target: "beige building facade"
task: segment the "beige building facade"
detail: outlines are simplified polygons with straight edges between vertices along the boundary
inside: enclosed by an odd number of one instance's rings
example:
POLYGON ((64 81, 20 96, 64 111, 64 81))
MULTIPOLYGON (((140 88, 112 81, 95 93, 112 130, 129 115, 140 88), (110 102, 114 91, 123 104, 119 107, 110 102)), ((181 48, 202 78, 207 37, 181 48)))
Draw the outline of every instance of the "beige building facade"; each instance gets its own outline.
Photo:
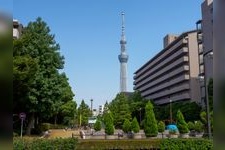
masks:
POLYGON ((206 0, 201 4, 202 19, 196 22, 196 27, 198 31, 197 38, 198 38, 199 58, 200 61, 199 66, 200 72, 199 77, 201 93, 202 105, 205 105, 204 99, 205 101, 206 90, 205 88, 208 84, 210 78, 213 78, 213 0, 206 0))
POLYGON ((193 101, 200 102, 200 91, 198 78, 199 74, 199 63, 198 50, 197 33, 197 29, 192 31, 186 32, 178 36, 174 35, 167 35, 164 39, 164 49, 151 59, 134 73, 134 90, 139 91, 144 98, 153 100, 157 104, 165 104, 170 102, 185 101, 193 101))

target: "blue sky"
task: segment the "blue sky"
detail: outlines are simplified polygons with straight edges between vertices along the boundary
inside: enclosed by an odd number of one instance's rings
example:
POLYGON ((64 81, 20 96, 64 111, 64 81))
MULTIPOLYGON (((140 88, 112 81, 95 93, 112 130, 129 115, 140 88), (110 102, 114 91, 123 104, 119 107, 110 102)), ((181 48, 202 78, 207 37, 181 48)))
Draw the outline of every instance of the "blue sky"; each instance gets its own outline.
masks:
MULTIPOLYGON (((168 33, 180 34, 185 31, 195 29, 195 22, 201 18, 201 4, 203 0, 191 0, 187 1, 181 0, 169 0, 171 1, 161 0, 154 1, 146 0, 59 0, 16 0, 13 4, 13 18, 17 19, 26 26, 29 21, 33 21, 39 16, 43 18, 51 28, 51 32, 56 35, 56 41, 61 45, 61 54, 65 56, 65 66, 64 70, 69 78, 70 84, 75 94, 74 99, 79 103, 83 98, 89 106, 91 98, 95 109, 99 105, 104 104, 106 100, 111 101, 119 91, 119 65, 118 56, 120 52, 120 47, 119 43, 121 34, 121 19, 120 12, 125 11, 125 30, 127 42, 127 53, 129 54, 128 67, 128 91, 133 91, 133 73, 146 62, 161 50, 163 46, 163 37, 168 33)), ((10 2, 4 1, 7 3, 10 11, 10 2)))

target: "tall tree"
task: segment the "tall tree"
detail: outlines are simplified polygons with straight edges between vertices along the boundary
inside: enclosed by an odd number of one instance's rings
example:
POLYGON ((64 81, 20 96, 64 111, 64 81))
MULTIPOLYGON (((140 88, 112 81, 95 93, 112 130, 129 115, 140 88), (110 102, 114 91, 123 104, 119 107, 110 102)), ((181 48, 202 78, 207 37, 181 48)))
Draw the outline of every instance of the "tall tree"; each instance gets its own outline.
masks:
POLYGON ((14 106, 14 112, 17 113, 22 111, 27 113, 28 125, 26 133, 29 135, 34 122, 37 117, 39 118, 39 122, 43 119, 47 119, 53 116, 58 109, 56 109, 58 103, 61 104, 59 101, 65 103, 72 100, 74 95, 72 92, 65 74, 60 74, 58 70, 63 68, 64 60, 63 56, 61 56, 59 51, 60 47, 54 39, 54 35, 50 34, 50 29, 47 25, 41 18, 37 18, 35 22, 30 22, 24 29, 22 36, 17 40, 13 41, 13 56, 14 60, 13 67, 13 78, 14 88, 13 86, 14 94, 13 100, 14 106))
POLYGON ((188 124, 187 124, 181 111, 179 109, 177 112, 176 118, 177 122, 177 126, 179 130, 180 133, 183 134, 188 133, 189 129, 188 131, 188 124))
POLYGON ((125 120, 126 119, 131 120, 131 114, 129 109, 128 100, 125 94, 123 93, 119 93, 121 94, 117 94, 116 98, 112 101, 110 105, 110 109, 112 112, 114 120, 114 124, 116 128, 122 129, 123 124, 125 120))
POLYGON ((91 115, 91 111, 89 107, 84 101, 85 100, 82 100, 80 105, 78 109, 78 116, 79 122, 81 126, 85 126, 88 125, 88 117, 92 116, 91 115))
POLYGON ((68 125, 73 125, 70 123, 74 123, 76 121, 74 120, 75 118, 76 109, 77 105, 75 101, 69 101, 67 102, 61 106, 61 112, 64 118, 64 123, 68 125))
POLYGON ((151 102, 149 100, 147 104, 146 103, 145 111, 144 126, 144 130, 146 137, 153 137, 157 136, 158 132, 157 122, 156 121, 153 109, 153 106, 151 102))

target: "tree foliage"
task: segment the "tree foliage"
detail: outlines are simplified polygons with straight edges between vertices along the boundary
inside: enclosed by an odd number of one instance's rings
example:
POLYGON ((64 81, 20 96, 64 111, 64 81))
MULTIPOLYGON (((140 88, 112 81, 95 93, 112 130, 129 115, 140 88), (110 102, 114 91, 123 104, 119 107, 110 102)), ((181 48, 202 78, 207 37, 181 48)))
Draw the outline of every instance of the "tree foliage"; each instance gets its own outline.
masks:
POLYGON ((131 123, 131 129, 134 133, 138 133, 140 131, 140 127, 138 122, 136 118, 137 117, 134 117, 131 123))
POLYGON ((100 120, 98 118, 94 125, 95 132, 96 131, 100 131, 102 127, 101 124, 100 120))
POLYGON ((51 34, 50 28, 47 25, 41 18, 37 18, 36 21, 30 23, 24 28, 22 36, 20 38, 13 41, 13 104, 13 112, 16 113, 22 112, 26 112, 28 120, 27 134, 30 134, 30 130, 33 124, 38 117, 39 123, 43 120, 49 119, 55 115, 59 114, 60 108, 59 110, 60 105, 73 100, 74 95, 68 82, 68 79, 65 74, 58 71, 63 68, 64 64, 64 57, 60 55, 60 47, 58 43, 54 40, 55 36, 51 34))
POLYGON ((127 132, 131 131, 131 124, 129 120, 127 119, 126 118, 123 124, 122 128, 125 133, 129 133, 127 132))
POLYGON ((106 114, 105 112, 104 118, 105 132, 107 135, 113 135, 114 133, 114 132, 113 117, 111 112, 109 110, 106 114))
POLYGON ((165 130, 165 123, 163 121, 159 121, 158 124, 158 132, 163 133, 165 130))
POLYGON ((88 125, 88 117, 92 116, 91 115, 91 111, 89 107, 84 101, 85 100, 82 100, 80 105, 78 109, 79 123, 80 121, 81 126, 85 126, 88 125))
POLYGON ((181 111, 179 109, 176 116, 177 124, 177 126, 179 130, 179 131, 181 134, 188 133, 189 129, 188 131, 188 125, 185 120, 181 111))
POLYGON ((131 114, 129 109, 128 100, 125 94, 123 93, 119 93, 121 94, 117 94, 116 98, 112 101, 109 107, 109 108, 113 115, 114 121, 114 123, 115 127, 121 129, 124 121, 125 121, 125 119, 131 120, 131 114))
POLYGON ((146 103, 145 111, 144 126, 144 130, 146 137, 153 137, 157 136, 158 132, 157 122, 156 121, 153 109, 153 106, 151 102, 149 100, 147 104, 146 103))

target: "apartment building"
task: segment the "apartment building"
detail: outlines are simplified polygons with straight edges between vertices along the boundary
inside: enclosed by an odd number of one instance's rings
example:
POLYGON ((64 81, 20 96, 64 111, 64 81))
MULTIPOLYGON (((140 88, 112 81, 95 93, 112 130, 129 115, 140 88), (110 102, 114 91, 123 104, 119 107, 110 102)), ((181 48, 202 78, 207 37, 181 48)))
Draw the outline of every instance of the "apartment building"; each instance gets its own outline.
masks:
POLYGON ((198 42, 197 41, 197 30, 185 32, 178 36, 176 35, 167 35, 164 39, 164 49, 162 50, 134 73, 134 90, 138 90, 144 98, 153 100, 157 104, 165 104, 170 102, 185 101, 193 101, 200 102, 200 91, 198 78, 199 72, 198 42))
POLYGON ((202 19, 196 22, 196 27, 198 31, 197 37, 198 39, 199 59, 200 62, 199 65, 200 72, 199 77, 201 77, 199 81, 200 81, 200 85, 201 93, 202 104, 204 105, 205 96, 206 90, 205 88, 208 84, 209 79, 212 78, 213 78, 213 0, 206 0, 201 4, 202 19))

